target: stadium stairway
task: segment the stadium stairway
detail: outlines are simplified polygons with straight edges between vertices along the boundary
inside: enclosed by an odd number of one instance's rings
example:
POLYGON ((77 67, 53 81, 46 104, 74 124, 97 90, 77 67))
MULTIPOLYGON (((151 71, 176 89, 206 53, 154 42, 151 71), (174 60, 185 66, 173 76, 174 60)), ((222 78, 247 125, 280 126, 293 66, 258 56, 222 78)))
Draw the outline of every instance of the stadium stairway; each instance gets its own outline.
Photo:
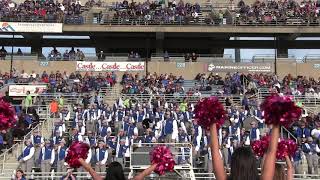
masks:
POLYGON ((116 83, 111 89, 105 90, 101 89, 100 92, 100 93, 103 97, 104 102, 110 105, 111 107, 120 97, 122 86, 121 87, 120 83, 116 83))
POLYGON ((49 110, 47 106, 41 106, 37 107, 37 112, 39 116, 40 122, 40 123, 31 130, 28 134, 24 136, 23 140, 19 141, 10 148, 0 155, 0 169, 0 179, 11 179, 11 177, 14 171, 19 167, 19 163, 17 160, 18 156, 22 153, 26 139, 30 138, 30 137, 34 130, 39 130, 40 134, 45 138, 49 138, 51 135, 52 130, 53 126, 53 119, 49 118, 49 110))

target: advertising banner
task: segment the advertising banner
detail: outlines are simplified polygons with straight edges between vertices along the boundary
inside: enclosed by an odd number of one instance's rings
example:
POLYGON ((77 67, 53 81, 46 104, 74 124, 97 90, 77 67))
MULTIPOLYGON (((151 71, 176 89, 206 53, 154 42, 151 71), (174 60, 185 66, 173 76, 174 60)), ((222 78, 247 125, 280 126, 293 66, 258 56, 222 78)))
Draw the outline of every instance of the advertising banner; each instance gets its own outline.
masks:
POLYGON ((143 62, 97 62, 81 61, 77 61, 76 70, 77 71, 92 71, 96 72, 103 71, 144 71, 145 69, 145 63, 143 62))
POLYGON ((26 32, 45 33, 62 33, 62 28, 63 24, 61 23, 38 23, 20 22, 0 22, 0 32, 26 32))
POLYGON ((9 85, 9 96, 26 96, 27 91, 30 91, 30 94, 33 96, 43 93, 47 88, 47 86, 45 85, 9 85))
POLYGON ((210 63, 212 64, 208 64, 207 70, 210 72, 242 72, 246 73, 255 72, 260 72, 269 73, 274 72, 274 65, 270 63, 226 63, 228 64, 210 63))

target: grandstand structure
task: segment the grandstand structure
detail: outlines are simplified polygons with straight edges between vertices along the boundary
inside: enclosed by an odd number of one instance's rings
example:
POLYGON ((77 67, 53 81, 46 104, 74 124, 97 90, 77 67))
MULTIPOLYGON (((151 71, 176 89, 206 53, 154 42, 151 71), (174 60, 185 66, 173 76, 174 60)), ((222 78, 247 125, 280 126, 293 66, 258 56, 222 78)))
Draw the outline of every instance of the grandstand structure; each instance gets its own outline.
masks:
MULTIPOLYGON (((297 40, 297 38, 311 38, 320 36, 320 28, 319 11, 309 7, 318 7, 317 2, 294 1, 294 4, 271 4, 267 2, 251 0, 240 1, 204 0, 183 0, 184 5, 179 5, 182 1, 164 1, 154 6, 149 1, 137 0, 134 5, 107 0, 97 2, 81 0, 72 5, 49 2, 35 12, 29 15, 21 15, 22 10, 14 11, 14 7, 23 7, 26 2, 22 0, 6 0, 7 3, 0 3, 0 46, 11 46, 13 52, 0 53, 0 94, 8 97, 22 114, 27 116, 29 108, 34 109, 39 121, 28 124, 22 137, 15 137, 11 146, 7 146, 0 154, 0 179, 11 179, 21 164, 17 159, 23 151, 26 143, 38 130, 42 138, 52 141, 63 110, 70 112, 70 118, 66 120, 62 118, 65 126, 64 134, 72 141, 73 129, 79 129, 77 116, 81 110, 90 110, 84 103, 88 99, 88 105, 108 105, 102 110, 112 109, 112 122, 108 125, 112 130, 111 137, 117 139, 115 146, 119 146, 120 137, 117 133, 118 112, 124 109, 130 111, 129 116, 133 119, 133 114, 142 108, 146 115, 149 110, 154 114, 170 111, 172 116, 181 112, 174 112, 187 101, 187 109, 192 109, 198 100, 205 97, 216 96, 226 107, 231 119, 237 118, 231 113, 240 114, 248 107, 249 115, 244 115, 242 127, 246 132, 250 131, 250 123, 256 120, 256 113, 260 104, 267 96, 276 91, 279 83, 281 93, 292 96, 293 100, 303 108, 305 116, 314 118, 320 114, 320 84, 319 80, 320 54, 308 54, 300 61, 288 53, 288 49, 320 49, 320 44, 317 38, 310 40, 297 40), (42 51, 43 47, 94 47, 97 53, 71 56, 66 57, 54 50, 47 58, 42 51), (240 49, 276 49, 275 55, 256 55, 248 62, 241 62, 240 49), (52 113, 51 102, 63 98, 63 103, 58 112, 52 113), (36 102, 25 108, 26 91, 30 91, 36 102), (14 53, 13 47, 31 47, 31 53, 14 53), (225 48, 236 48, 235 57, 224 53, 225 48), (246 37, 268 37, 268 40, 242 40, 246 37), (11 14, 2 13, 1 7, 8 7, 8 11, 12 10, 11 14), (291 6, 299 8, 299 13, 295 12, 291 6), (97 104, 92 98, 100 97, 97 104), (264 11, 257 16, 251 13, 264 11), (50 3, 57 7, 52 11, 50 3), (194 78, 203 73, 204 77, 194 78), (245 106, 244 101, 251 102, 245 106), (283 11, 292 13, 281 14, 283 11), (125 107, 124 102, 130 105, 125 107), (46 14, 41 14, 42 9, 46 14)), ((166 142, 175 156, 177 164, 174 171, 160 178, 154 173, 148 179, 214 179, 214 174, 208 171, 208 152, 192 153, 197 145, 194 133, 187 134, 192 138, 185 142, 166 142)), ((128 153, 123 159, 124 169, 127 177, 131 177, 149 166, 149 153, 153 146, 164 143, 157 138, 155 142, 130 143, 128 153)), ((66 172, 57 171, 54 164, 47 173, 35 164, 31 172, 27 172, 27 179, 60 179, 66 172)), ((301 171, 295 174, 295 179, 320 179, 319 174, 309 173, 307 157, 301 156, 301 171)), ((301 124, 297 124, 293 129, 281 128, 281 137, 301 141, 295 131, 301 124)), ((75 173, 79 179, 91 179, 88 173, 79 170, 75 173)), ((202 131, 201 148, 205 146, 205 131, 202 131)), ((224 126, 227 132, 232 125, 230 119, 224 126)), ((148 130, 143 128, 138 138, 143 138, 148 130)), ((113 148, 112 157, 116 156, 117 148, 113 148)), ((97 129, 96 135, 100 136, 101 132, 97 129)), ((154 124, 154 131, 159 131, 154 124)), ((89 136, 84 132, 84 139, 89 136)), ((315 141, 319 142, 320 135, 315 141)))
MULTIPOLYGON (((187 50, 192 51, 197 50, 197 54, 210 54, 215 57, 223 58, 223 48, 276 48, 278 58, 291 58, 288 49, 314 49, 318 48, 319 44, 318 40, 295 40, 300 37, 314 37, 319 36, 319 29, 314 27, 319 26, 318 18, 312 19, 303 18, 303 15, 289 16, 283 20, 279 18, 275 20, 264 20, 268 15, 256 19, 240 21, 241 17, 249 17, 245 14, 241 14, 241 9, 238 5, 240 1, 221 2, 217 1, 208 2, 204 0, 202 1, 184 1, 184 3, 199 4, 198 16, 194 19, 191 14, 184 16, 183 20, 174 19, 165 21, 161 19, 158 21, 152 19, 147 22, 143 16, 139 17, 115 16, 116 12, 122 13, 126 10, 113 1, 103 1, 103 3, 98 5, 87 5, 85 1, 80 1, 83 7, 80 12, 73 16, 64 15, 63 18, 58 19, 53 16, 53 19, 39 18, 30 21, 44 22, 63 22, 63 28, 57 33, 51 32, 51 35, 78 36, 89 36, 89 39, 66 40, 58 37, 47 39, 43 38, 43 35, 48 35, 45 30, 41 33, 14 32, 15 35, 22 35, 24 38, 1 39, 2 45, 11 46, 12 43, 18 46, 32 46, 31 52, 41 55, 42 47, 71 47, 75 46, 80 47, 95 47, 97 52, 102 51, 107 54, 118 53, 127 53, 134 48, 140 50, 145 57, 150 57, 152 53, 162 54, 166 50, 170 53, 180 53, 187 50), (240 40, 241 37, 273 37, 274 39, 262 41, 258 40, 240 40), (206 19, 210 19, 210 23, 206 23, 206 19), (75 19, 81 18, 80 23, 75 19), (190 20, 186 18, 191 15, 190 20), (231 41, 230 38, 236 38, 231 41)), ((16 19, 12 17, 8 18, 3 17, 2 22, 13 21, 28 21, 28 19, 16 19)), ((245 5, 252 6, 257 5, 252 1, 245 1, 245 5)), ((236 58, 238 62, 241 59, 236 58)))

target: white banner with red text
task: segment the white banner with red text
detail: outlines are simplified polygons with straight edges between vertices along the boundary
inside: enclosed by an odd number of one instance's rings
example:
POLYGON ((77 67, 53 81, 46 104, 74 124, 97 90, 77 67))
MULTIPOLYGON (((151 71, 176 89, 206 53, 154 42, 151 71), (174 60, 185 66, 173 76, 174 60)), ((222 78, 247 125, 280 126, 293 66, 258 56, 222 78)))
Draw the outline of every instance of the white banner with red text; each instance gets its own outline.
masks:
POLYGON ((27 96, 27 91, 30 91, 30 94, 33 96, 35 96, 39 94, 44 93, 47 88, 47 86, 45 85, 9 85, 9 96, 27 96))
POLYGON ((145 69, 145 63, 143 62, 105 62, 81 61, 77 61, 76 70, 77 71, 91 71, 95 72, 104 71, 144 71, 145 69))

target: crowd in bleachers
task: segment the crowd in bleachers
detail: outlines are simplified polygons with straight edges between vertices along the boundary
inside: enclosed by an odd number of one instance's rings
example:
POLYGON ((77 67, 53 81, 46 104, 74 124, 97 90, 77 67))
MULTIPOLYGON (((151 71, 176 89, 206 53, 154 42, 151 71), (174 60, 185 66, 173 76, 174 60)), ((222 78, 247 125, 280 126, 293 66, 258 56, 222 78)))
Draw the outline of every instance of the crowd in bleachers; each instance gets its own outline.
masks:
POLYGON ((238 4, 239 10, 235 12, 237 13, 236 17, 239 18, 240 22, 255 23, 273 23, 277 22, 281 24, 290 23, 290 18, 297 22, 304 23, 310 22, 319 23, 318 17, 319 15, 319 9, 320 5, 318 1, 296 1, 292 0, 286 1, 260 1, 258 0, 251 5, 246 4, 244 0, 240 0, 238 4), (303 20, 298 22, 297 19, 303 20))
POLYGON ((54 72, 52 71, 50 72, 44 71, 40 74, 33 71, 29 74, 22 70, 20 73, 18 70, 14 70, 11 77, 9 73, 0 73, 0 83, 5 84, 11 83, 34 84, 47 84, 47 87, 44 93, 86 93, 94 91, 104 87, 112 87, 116 83, 117 77, 114 72, 109 72, 96 74, 90 73, 81 74, 80 72, 73 72, 69 74, 65 71, 63 72, 58 71, 54 72))
POLYGON ((65 0, 60 3, 52 0, 38 1, 40 0, 35 1, 31 1, 27 0, 19 4, 18 4, 11 0, 4 0, 0 2, 0 19, 3 21, 11 21, 9 20, 18 21, 37 21, 58 22, 62 22, 65 15, 66 16, 77 16, 81 14, 82 8, 80 1, 73 2, 69 0, 65 0))
POLYGON ((135 74, 135 75, 129 73, 125 73, 122 77, 122 79, 121 83, 123 86, 122 93, 127 94, 174 94, 176 93, 180 94, 184 94, 185 92, 183 86, 184 79, 182 76, 178 77, 172 74, 173 73, 167 74, 162 74, 158 75, 157 73, 152 73, 154 74, 149 73, 146 75, 135 74))
MULTIPOLYGON (((178 142, 182 143, 189 142, 193 145, 192 152, 184 148, 180 148, 181 155, 176 160, 179 165, 193 161, 195 167, 205 168, 205 171, 212 172, 212 168, 208 162, 211 158, 208 144, 209 134, 192 120, 195 101, 189 98, 179 100, 153 97, 145 99, 133 99, 125 96, 113 104, 108 104, 103 101, 103 96, 98 92, 91 96, 87 95, 77 104, 72 105, 72 108, 54 99, 50 104, 51 114, 54 118, 55 126, 50 139, 44 139, 38 131, 34 132, 23 153, 19 159, 23 170, 30 172, 33 167, 38 167, 43 172, 48 172, 52 168, 58 171, 65 171, 67 167, 64 161, 68 147, 71 141, 81 141, 89 143, 91 148, 87 161, 98 171, 104 172, 107 164, 115 160, 125 165, 129 156, 130 148, 134 142, 138 147, 140 143, 166 142, 164 143, 178 142), (189 153, 193 153, 193 159, 188 158, 189 153)), ((250 92, 242 97, 240 105, 233 104, 228 101, 224 102, 228 115, 227 123, 219 130, 219 139, 221 152, 226 168, 230 167, 230 158, 235 149, 240 146, 249 146, 251 142, 269 133, 269 129, 264 123, 264 116, 259 107, 256 97, 249 98, 250 92)), ((304 112, 301 120, 295 124, 290 130, 298 140, 299 148, 296 154, 292 158, 296 173, 303 173, 301 162, 306 159, 308 166, 308 174, 318 174, 318 167, 320 135, 320 115, 304 112)), ((302 77, 293 78, 289 74, 281 82, 274 75, 260 74, 245 75, 237 73, 228 75, 224 79, 217 74, 206 75, 200 74, 195 79, 201 83, 216 85, 224 85, 224 91, 232 93, 233 86, 241 88, 241 82, 244 78, 255 84, 254 91, 261 87, 269 87, 270 91, 285 94, 284 90, 287 85, 298 87, 303 86, 303 89, 310 88, 309 85, 315 85, 319 83, 315 80, 302 77)), ((121 82, 124 87, 122 94, 149 94, 184 93, 183 88, 184 79, 170 74, 157 75, 156 73, 144 75, 125 73, 121 82)), ((64 79, 63 75, 59 72, 48 75, 45 71, 40 77, 64 79)), ((90 83, 90 73, 78 78, 90 83)), ((27 118, 23 118, 24 125, 31 121, 27 118)), ((93 92, 100 88, 93 88, 87 91, 93 92)), ((65 78, 70 79, 71 74, 65 78)), ((78 170, 83 172, 83 168, 78 170)))
POLYGON ((166 6, 164 1, 153 1, 151 2, 148 0, 142 3, 138 3, 133 1, 131 2, 125 0, 122 2, 116 2, 111 9, 116 11, 113 17, 116 21, 125 23, 129 21, 136 23, 146 24, 150 24, 154 23, 158 24, 164 23, 181 22, 186 23, 192 20, 197 21, 198 19, 198 15, 200 12, 200 5, 197 3, 193 4, 185 3, 181 0, 177 3, 175 0, 167 4, 166 6))
POLYGON ((66 61, 70 60, 73 61, 80 61, 84 60, 85 56, 83 52, 79 49, 76 49, 76 51, 73 47, 69 50, 67 50, 62 54, 55 48, 57 47, 53 47, 53 48, 49 54, 48 55, 47 59, 50 60, 57 61, 61 60, 66 61))
MULTIPOLYGON (((319 3, 316 1, 302 1, 300 2, 292 0, 288 1, 257 1, 250 5, 243 0, 240 0, 237 5, 226 5, 227 12, 221 9, 214 9, 214 5, 205 7, 211 7, 214 13, 205 15, 205 23, 218 25, 224 23, 233 23, 232 19, 237 23, 278 23, 282 24, 291 23, 319 23, 318 19, 319 11, 319 3), (229 19, 223 23, 223 18, 229 19)), ((183 24, 196 23, 200 22, 201 6, 197 3, 193 4, 174 0, 165 4, 165 1, 157 1, 133 2, 125 1, 113 3, 107 11, 114 13, 111 17, 109 13, 104 14, 100 14, 101 23, 109 23, 112 21, 119 24, 160 24, 176 23, 183 24)), ((75 1, 65 0, 60 3, 52 0, 40 1, 28 1, 18 4, 11 0, 0 1, 0 19, 8 21, 34 21, 63 22, 69 24, 80 24, 84 23, 84 19, 81 15, 82 12, 94 6, 101 7, 105 6, 101 0, 97 1, 91 0, 82 5, 80 1, 75 1)))

